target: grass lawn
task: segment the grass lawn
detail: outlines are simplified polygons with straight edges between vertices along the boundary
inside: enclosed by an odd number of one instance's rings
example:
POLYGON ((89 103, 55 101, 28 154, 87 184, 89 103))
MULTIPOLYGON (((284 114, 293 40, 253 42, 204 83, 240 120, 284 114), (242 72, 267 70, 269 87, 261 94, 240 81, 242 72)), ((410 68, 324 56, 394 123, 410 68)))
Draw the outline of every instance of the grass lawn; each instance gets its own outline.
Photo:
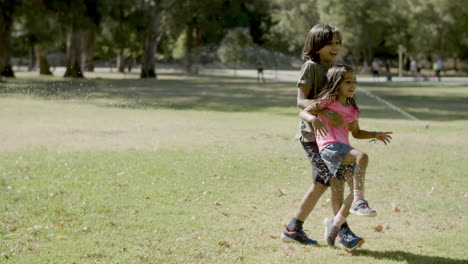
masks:
POLYGON ((315 247, 284 243, 278 238, 284 224, 288 223, 311 183, 310 166, 299 143, 293 140, 298 123, 294 83, 277 83, 257 84, 255 79, 216 75, 191 77, 175 74, 160 74, 158 80, 116 79, 105 74, 84 80, 29 76, 3 80, 0 85, 0 263, 373 263, 468 263, 467 247, 468 175, 468 87, 447 84, 363 83, 361 87, 382 97, 428 124, 428 129, 419 122, 409 120, 362 93, 357 93, 361 111, 360 125, 363 129, 395 132, 390 145, 353 140, 353 145, 369 154, 370 160, 366 185, 366 196, 379 214, 376 218, 349 217, 348 221, 354 232, 367 240, 363 247, 351 253, 324 245, 322 220, 332 215, 328 192, 324 195, 306 222, 305 229, 322 244, 315 247))

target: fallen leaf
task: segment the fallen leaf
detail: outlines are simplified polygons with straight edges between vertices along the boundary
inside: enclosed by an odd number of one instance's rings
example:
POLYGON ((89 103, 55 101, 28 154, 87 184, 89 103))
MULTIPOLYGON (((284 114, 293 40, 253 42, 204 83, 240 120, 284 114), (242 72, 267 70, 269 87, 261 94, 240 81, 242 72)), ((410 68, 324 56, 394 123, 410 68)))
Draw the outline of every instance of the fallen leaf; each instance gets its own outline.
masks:
POLYGON ((216 177, 218 175, 214 173, 213 174, 209 174, 208 177, 216 177))
POLYGON ((195 259, 201 259, 205 257, 205 254, 202 252, 199 253, 195 255, 195 259))
POLYGON ((280 234, 275 233, 272 233, 268 234, 270 238, 275 239, 276 239, 280 238, 280 234))
POLYGON ((215 202, 215 205, 219 206, 223 205, 221 203, 217 202, 215 202))
POLYGON ((429 192, 428 191, 428 195, 432 195, 436 189, 437 188, 433 186, 429 192))
POLYGON ((225 212, 221 212, 223 215, 227 217, 228 216, 230 216, 230 214, 225 212))
POLYGON ((401 210, 397 207, 396 206, 393 210, 394 212, 399 213, 401 210))
POLYGON ((281 196, 279 197, 287 195, 287 191, 284 189, 279 188, 278 191, 278 196, 281 196))
POLYGON ((218 244, 220 246, 226 247, 230 247, 230 245, 228 241, 219 241, 218 244))
POLYGON ((283 249, 283 254, 286 256, 294 256, 294 248, 290 247, 286 247, 288 248, 283 249))
POLYGON ((383 232, 384 231, 384 227, 381 225, 377 225, 379 226, 374 227, 374 231, 377 232, 383 232))

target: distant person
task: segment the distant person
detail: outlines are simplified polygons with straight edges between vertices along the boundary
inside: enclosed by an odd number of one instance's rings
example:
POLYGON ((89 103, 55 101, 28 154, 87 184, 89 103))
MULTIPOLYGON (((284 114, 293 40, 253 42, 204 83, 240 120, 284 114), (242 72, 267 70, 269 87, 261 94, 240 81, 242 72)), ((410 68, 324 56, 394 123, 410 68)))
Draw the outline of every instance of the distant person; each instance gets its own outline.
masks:
POLYGON ((351 53, 348 53, 345 58, 344 63, 352 67, 354 67, 353 57, 351 53))
POLYGON ((387 59, 385 64, 387 76, 387 81, 390 82, 392 81, 391 68, 392 67, 391 60, 389 59, 387 59))
POLYGON ((375 81, 376 77, 378 81, 378 79, 380 74, 380 61, 378 59, 374 58, 372 62, 372 66, 371 64, 372 69, 372 73, 375 81))
MULTIPOLYGON (((335 215, 341 210, 345 210, 343 203, 343 194, 344 188, 340 188, 331 182, 324 181, 331 177, 330 172, 320 156, 318 147, 314 134, 319 133, 326 133, 325 127, 323 123, 317 116, 324 115, 330 124, 337 127, 342 126, 343 121, 340 115, 335 113, 321 112, 315 116, 311 116, 308 121, 301 121, 298 133, 296 137, 300 142, 309 160, 312 167, 312 173, 313 183, 307 191, 294 215, 288 225, 285 226, 281 235, 281 240, 285 242, 296 242, 306 245, 317 245, 317 241, 312 239, 304 232, 303 227, 304 222, 312 211, 320 198, 330 185, 332 189, 332 208, 335 215)), ((306 60, 302 67, 299 79, 297 85, 297 106, 302 109, 307 109, 316 101, 312 100, 322 91, 326 78, 326 72, 331 65, 336 59, 341 49, 341 34, 338 28, 329 24, 317 24, 308 33, 302 52, 302 58, 306 60)), ((348 250, 352 250, 361 245, 363 240, 352 232, 347 223, 341 225, 339 234, 340 238, 339 243, 348 250)))
POLYGON ((439 83, 441 80, 441 72, 443 64, 442 59, 439 57, 433 65, 433 68, 434 72, 436 78, 437 76, 439 83))
POLYGON ((265 83, 264 72, 263 74, 264 68, 264 63, 262 59, 258 58, 257 58, 256 62, 257 68, 257 82, 260 82, 260 78, 261 78, 263 83, 265 83))
POLYGON ((418 64, 417 60, 413 57, 411 57, 410 62, 410 69, 411 75, 412 75, 415 82, 418 81, 418 74, 419 76, 418 69, 418 64))
MULTIPOLYGON (((316 141, 320 151, 320 155, 327 167, 330 173, 328 176, 342 181, 351 175, 353 180, 353 193, 345 199, 349 202, 352 198, 352 203, 349 212, 363 216, 376 216, 376 211, 370 208, 364 194, 364 189, 365 177, 368 164, 368 155, 365 153, 351 146, 349 140, 349 132, 357 139, 374 139, 382 141, 385 145, 391 141, 391 136, 392 132, 382 132, 361 130, 359 126, 358 119, 360 110, 355 101, 355 94, 357 89, 355 72, 352 67, 345 65, 340 65, 329 68, 327 75, 327 83, 319 95, 317 100, 319 103, 316 107, 326 111, 340 114, 343 117, 344 125, 338 128, 331 125, 325 116, 317 116, 326 127, 327 133, 315 133, 316 141)), ((326 228, 325 237, 330 241, 334 240, 340 231, 340 227, 346 220, 347 214, 341 209, 333 218, 329 218, 325 220, 326 228)), ((315 117, 310 113, 308 109, 304 109, 299 115, 302 120, 307 121, 311 120, 315 117)))

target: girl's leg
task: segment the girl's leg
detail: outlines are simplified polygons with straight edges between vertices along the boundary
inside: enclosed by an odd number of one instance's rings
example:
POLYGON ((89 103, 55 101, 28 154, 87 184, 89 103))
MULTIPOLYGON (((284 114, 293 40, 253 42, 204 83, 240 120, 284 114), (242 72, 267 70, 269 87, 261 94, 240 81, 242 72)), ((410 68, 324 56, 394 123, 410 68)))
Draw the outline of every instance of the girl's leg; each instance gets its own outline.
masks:
MULTIPOLYGON (((327 244, 331 246, 335 244, 336 237, 340 234, 340 245, 344 248, 348 250, 353 250, 363 244, 364 240, 353 233, 348 226, 344 224, 349 213, 349 209, 350 209, 354 194, 350 193, 343 202, 344 182, 336 179, 331 179, 334 180, 330 182, 332 193, 332 204, 336 213, 335 218, 328 218, 324 220, 325 227, 325 231, 324 238, 327 244), (338 201, 342 202, 340 207, 336 212, 334 204, 338 204, 338 201)), ((346 181, 352 190, 353 179, 351 171, 346 171, 345 178, 346 181)))
POLYGON ((368 164, 369 159, 367 154, 356 149, 352 149, 345 157, 342 162, 342 165, 346 165, 355 164, 355 167, 353 177, 353 181, 354 199, 355 201, 360 200, 364 200, 364 192, 365 174, 368 164))
POLYGON ((345 157, 342 162, 342 165, 346 165, 355 164, 353 176, 353 202, 351 206, 351 212, 363 216, 376 216, 376 211, 370 208, 367 201, 365 200, 364 191, 365 175, 368 164, 369 159, 367 154, 356 149, 352 149, 345 157))

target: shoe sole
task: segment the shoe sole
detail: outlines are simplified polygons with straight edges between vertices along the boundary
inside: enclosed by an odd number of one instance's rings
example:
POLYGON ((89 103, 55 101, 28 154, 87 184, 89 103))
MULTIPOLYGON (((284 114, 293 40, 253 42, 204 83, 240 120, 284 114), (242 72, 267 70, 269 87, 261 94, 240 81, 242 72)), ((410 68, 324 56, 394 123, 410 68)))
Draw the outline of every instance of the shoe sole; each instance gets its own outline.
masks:
POLYGON ((305 244, 301 243, 298 241, 294 239, 290 238, 285 235, 283 234, 285 233, 281 233, 280 239, 285 243, 296 243, 302 245, 311 245, 316 246, 318 245, 318 241, 316 244, 305 244))
POLYGON ((372 213, 368 214, 364 214, 351 210, 349 210, 350 213, 360 216, 369 217, 373 217, 377 216, 377 212, 372 213))
POLYGON ((331 247, 334 247, 334 243, 328 243, 327 228, 327 220, 332 219, 330 218, 326 218, 325 220, 324 218, 324 222, 323 220, 325 227, 324 236, 324 240, 327 245, 331 247))
POLYGON ((364 240, 360 240, 356 246, 352 248, 347 248, 340 243, 340 247, 345 250, 349 252, 350 252, 362 246, 362 244, 366 243, 365 242, 364 240))
POLYGON ((283 242, 288 243, 292 243, 294 242, 299 243, 299 242, 284 235, 284 232, 283 234, 282 232, 280 237, 283 242))

